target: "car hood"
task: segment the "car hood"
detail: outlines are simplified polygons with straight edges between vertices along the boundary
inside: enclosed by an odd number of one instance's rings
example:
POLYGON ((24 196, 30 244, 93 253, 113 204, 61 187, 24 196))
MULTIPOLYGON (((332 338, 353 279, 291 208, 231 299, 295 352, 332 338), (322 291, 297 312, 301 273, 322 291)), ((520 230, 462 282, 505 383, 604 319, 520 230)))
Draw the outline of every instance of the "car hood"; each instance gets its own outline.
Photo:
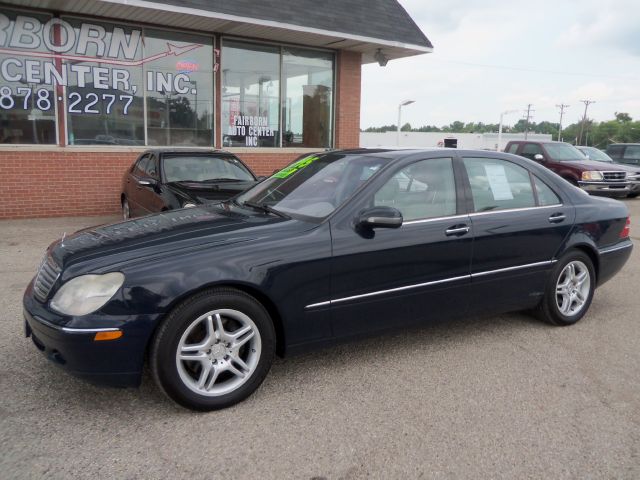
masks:
POLYGON ((184 201, 192 202, 197 204, 206 203, 213 201, 220 201, 228 199, 246 190, 256 184, 256 181, 239 181, 220 181, 218 182, 212 181, 204 183, 194 182, 175 182, 167 183, 166 186, 169 190, 184 201))
POLYGON ((277 235, 290 236, 298 232, 314 228, 316 224, 292 219, 288 219, 265 213, 250 213, 239 208, 233 209, 227 204, 218 204, 164 212, 114 224, 98 226, 79 231, 53 243, 49 248, 49 252, 55 261, 65 272, 65 278, 90 271, 110 270, 123 264, 178 254, 183 251, 195 248, 212 248, 259 240, 277 235))
POLYGON ((592 160, 586 159, 563 161, 560 163, 570 165, 582 171, 594 170, 595 171, 635 171, 638 169, 629 168, 618 164, 614 164, 607 162, 603 162, 592 160))

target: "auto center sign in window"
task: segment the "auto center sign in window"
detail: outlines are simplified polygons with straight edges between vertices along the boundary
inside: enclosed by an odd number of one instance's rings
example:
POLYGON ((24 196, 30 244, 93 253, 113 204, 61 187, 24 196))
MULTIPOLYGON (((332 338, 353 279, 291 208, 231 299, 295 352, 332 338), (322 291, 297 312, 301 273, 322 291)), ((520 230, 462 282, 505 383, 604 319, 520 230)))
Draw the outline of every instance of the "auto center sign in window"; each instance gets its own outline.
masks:
POLYGON ((214 55, 212 38, 68 17, 59 17, 2 10, 0 16, 0 124, 2 143, 56 143, 55 123, 59 112, 65 111, 67 139, 68 144, 159 145, 211 145, 213 140, 213 87, 214 55))

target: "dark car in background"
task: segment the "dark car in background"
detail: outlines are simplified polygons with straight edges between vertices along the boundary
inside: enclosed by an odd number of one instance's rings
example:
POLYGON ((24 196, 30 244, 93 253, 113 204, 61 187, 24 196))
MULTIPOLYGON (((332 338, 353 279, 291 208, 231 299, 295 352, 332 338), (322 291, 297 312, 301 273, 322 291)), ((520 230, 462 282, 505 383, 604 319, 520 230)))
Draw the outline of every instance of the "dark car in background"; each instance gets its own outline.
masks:
POLYGON ((612 144, 607 147, 606 152, 615 162, 625 164, 636 165, 640 165, 640 143, 615 143, 617 144, 612 144))
POLYGON ((145 361, 163 392, 183 406, 199 410, 223 408, 243 400, 262 384, 276 353, 281 356, 379 332, 397 335, 403 328, 481 312, 487 314, 533 309, 541 319, 558 326, 573 325, 587 313, 596 287, 613 278, 632 253, 626 204, 611 199, 590 197, 536 163, 517 156, 493 152, 462 150, 360 150, 322 153, 302 158, 232 200, 83 230, 50 245, 36 278, 28 285, 23 299, 27 335, 50 360, 72 373, 98 383, 125 386, 138 386, 145 361))
POLYGON ((166 148, 149 150, 142 153, 123 177, 121 199, 122 210, 124 219, 145 215, 152 213, 194 206, 209 202, 222 201, 232 197, 256 184, 259 180, 252 171, 241 160, 231 153, 219 150, 207 150, 197 149, 191 150, 166 148))
POLYGON ((590 193, 622 198, 627 196, 634 197, 640 194, 640 170, 622 165, 588 159, 582 152, 572 145, 564 142, 518 141, 511 141, 506 145, 505 152, 519 155, 537 162, 556 173, 569 182, 590 193))

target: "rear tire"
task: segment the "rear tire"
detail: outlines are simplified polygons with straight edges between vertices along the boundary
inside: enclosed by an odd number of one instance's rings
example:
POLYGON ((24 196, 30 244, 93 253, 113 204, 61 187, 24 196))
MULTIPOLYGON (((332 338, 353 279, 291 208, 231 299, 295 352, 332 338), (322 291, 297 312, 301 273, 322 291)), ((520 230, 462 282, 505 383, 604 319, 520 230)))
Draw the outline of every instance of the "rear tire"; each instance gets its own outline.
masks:
POLYGON ((548 323, 558 326, 566 326, 575 324, 587 313, 592 300, 596 283, 595 269, 589 256, 582 252, 574 250, 560 258, 548 278, 544 296, 536 311, 538 317, 548 323))
POLYGON ((273 323, 266 309, 253 297, 241 291, 229 288, 212 288, 194 295, 175 308, 160 325, 153 339, 150 354, 150 366, 156 383, 167 396, 180 405, 193 410, 208 411, 229 407, 247 398, 260 386, 270 369, 275 354, 276 338, 273 323))

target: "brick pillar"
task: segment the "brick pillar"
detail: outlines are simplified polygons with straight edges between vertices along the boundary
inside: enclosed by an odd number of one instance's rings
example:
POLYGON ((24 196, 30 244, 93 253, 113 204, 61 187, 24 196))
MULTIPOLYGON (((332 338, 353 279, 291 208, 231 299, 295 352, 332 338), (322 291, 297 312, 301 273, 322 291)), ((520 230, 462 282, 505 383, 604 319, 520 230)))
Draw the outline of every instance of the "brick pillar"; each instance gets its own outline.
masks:
POLYGON ((361 53, 341 50, 337 56, 337 81, 336 104, 335 133, 335 148, 355 148, 360 146, 360 112, 361 90, 361 53))

